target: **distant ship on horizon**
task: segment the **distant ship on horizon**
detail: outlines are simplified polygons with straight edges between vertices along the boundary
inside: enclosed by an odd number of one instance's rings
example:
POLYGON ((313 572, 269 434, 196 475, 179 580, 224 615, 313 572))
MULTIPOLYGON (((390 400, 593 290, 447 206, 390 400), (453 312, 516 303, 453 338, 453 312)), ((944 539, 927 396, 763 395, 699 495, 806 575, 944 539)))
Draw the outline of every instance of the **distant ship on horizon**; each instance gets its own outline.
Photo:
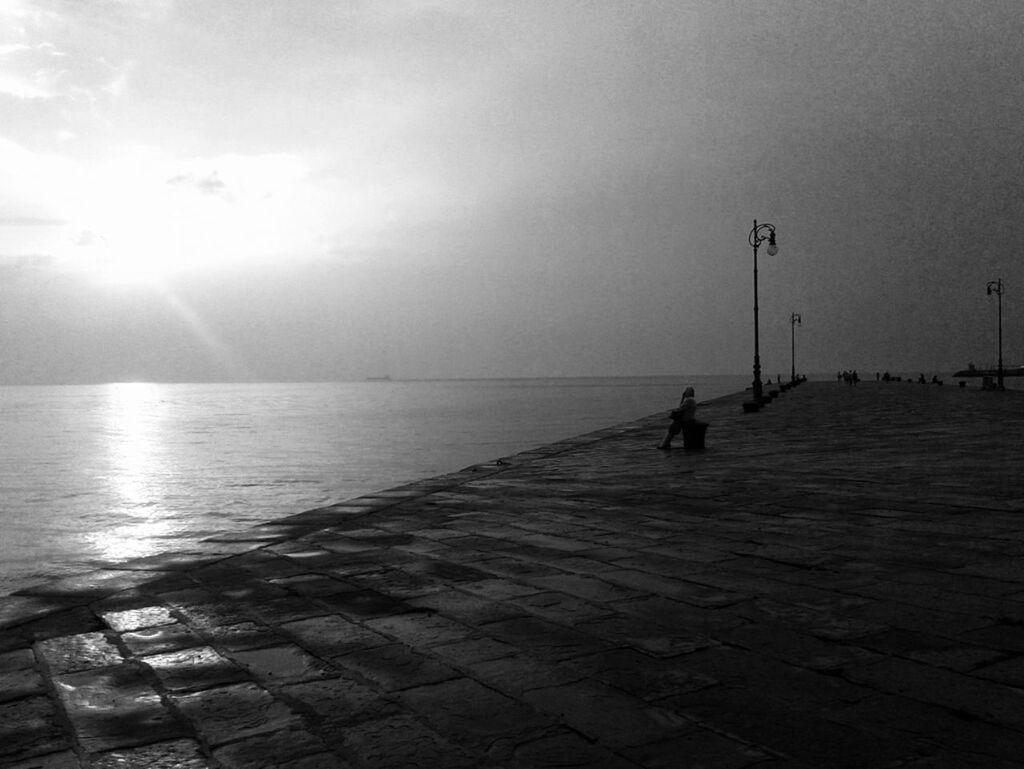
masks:
POLYGON ((366 381, 381 382, 388 381, 392 381, 391 375, 385 375, 383 376, 374 376, 366 377, 366 381))

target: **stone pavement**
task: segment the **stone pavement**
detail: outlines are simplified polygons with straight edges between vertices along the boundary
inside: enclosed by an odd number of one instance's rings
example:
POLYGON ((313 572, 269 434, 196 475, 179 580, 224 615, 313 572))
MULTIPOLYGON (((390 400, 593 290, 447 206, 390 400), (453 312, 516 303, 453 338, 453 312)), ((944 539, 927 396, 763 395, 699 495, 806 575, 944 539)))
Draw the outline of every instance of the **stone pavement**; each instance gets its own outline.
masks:
POLYGON ((1024 394, 904 383, 847 385, 811 382, 791 390, 756 414, 742 414, 743 392, 702 405, 700 416, 711 423, 705 453, 654 449, 667 423, 663 414, 210 540, 200 550, 123 563, 0 598, 0 766, 62 769, 268 767, 295 769, 359 767, 638 767, 922 769, 1024 767, 1024 394))

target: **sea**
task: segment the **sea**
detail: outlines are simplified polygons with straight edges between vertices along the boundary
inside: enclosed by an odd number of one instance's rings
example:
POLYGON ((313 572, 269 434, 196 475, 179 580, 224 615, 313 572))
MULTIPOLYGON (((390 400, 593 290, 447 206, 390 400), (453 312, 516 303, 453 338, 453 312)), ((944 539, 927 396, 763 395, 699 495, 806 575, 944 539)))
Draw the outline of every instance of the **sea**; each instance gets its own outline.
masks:
POLYGON ((683 387, 693 385, 699 402, 739 391, 749 385, 749 375, 695 375, 660 377, 448 380, 217 384, 149 383, 0 387, 0 596, 52 578, 73 575, 111 562, 189 548, 203 538, 515 454, 545 444, 670 409, 678 403, 683 387))

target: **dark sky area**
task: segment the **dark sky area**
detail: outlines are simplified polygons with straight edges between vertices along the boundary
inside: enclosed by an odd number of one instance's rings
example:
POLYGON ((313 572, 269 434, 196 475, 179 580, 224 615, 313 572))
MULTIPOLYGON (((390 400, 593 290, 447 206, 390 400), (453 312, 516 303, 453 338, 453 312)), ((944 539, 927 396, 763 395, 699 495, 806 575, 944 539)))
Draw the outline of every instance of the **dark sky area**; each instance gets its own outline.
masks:
POLYGON ((1024 363, 1024 202, 1024 19, 1019 0, 780 1, 682 0, 663 2, 532 0, 481 3, 455 0, 232 2, 225 0, 3 0, 0 20, 0 383, 325 379, 745 373, 753 354, 753 255, 746 239, 755 218, 777 227, 779 254, 759 253, 760 339, 765 377, 790 372, 790 314, 798 311, 797 364, 801 371, 939 371, 995 363, 996 299, 985 294, 988 281, 1002 278, 1005 362, 1024 363))

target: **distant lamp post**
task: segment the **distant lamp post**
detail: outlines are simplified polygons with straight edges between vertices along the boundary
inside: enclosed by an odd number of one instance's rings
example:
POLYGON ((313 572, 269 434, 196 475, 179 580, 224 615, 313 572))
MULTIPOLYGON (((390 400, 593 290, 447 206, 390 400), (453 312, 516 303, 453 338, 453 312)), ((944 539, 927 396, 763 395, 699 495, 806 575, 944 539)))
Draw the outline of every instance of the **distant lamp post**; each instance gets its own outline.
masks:
POLYGON ((801 315, 798 313, 792 313, 790 321, 791 321, 791 378, 790 383, 796 383, 795 357, 795 325, 801 325, 801 315))
POLYGON ((991 296, 994 292, 997 296, 998 302, 998 364, 997 375, 998 383, 997 385, 999 390, 1004 390, 1004 380, 1002 346, 1002 323, 1001 300, 1004 288, 1001 278, 987 283, 987 294, 991 296))
POLYGON ((755 218, 753 227, 748 236, 748 243, 753 248, 754 268, 754 326, 753 401, 758 407, 763 403, 763 390, 759 352, 758 294, 758 273, 757 260, 758 248, 764 241, 768 240, 767 252, 771 257, 777 254, 776 236, 775 225, 768 223, 758 224, 755 218))

